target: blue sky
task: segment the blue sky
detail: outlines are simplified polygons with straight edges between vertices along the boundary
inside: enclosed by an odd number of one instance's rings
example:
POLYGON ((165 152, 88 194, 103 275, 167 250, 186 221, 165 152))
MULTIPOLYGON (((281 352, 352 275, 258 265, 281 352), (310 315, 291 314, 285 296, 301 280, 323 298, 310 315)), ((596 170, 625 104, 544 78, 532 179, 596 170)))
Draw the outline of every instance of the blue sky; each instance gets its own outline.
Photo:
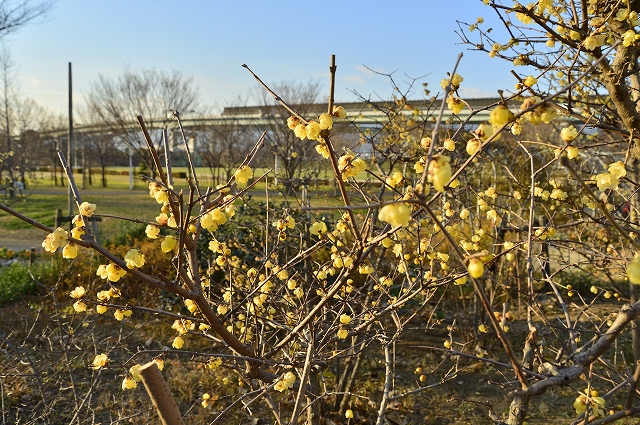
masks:
MULTIPOLYGON (((246 62, 265 82, 320 80, 326 89, 330 54, 336 54, 338 67, 336 93, 337 101, 351 101, 357 99, 350 91, 388 98, 392 92, 388 79, 371 73, 364 66, 386 73, 394 72, 394 79, 401 84, 413 77, 424 76, 433 92, 437 91, 439 82, 453 66, 458 53, 465 52, 458 72, 464 76, 463 93, 469 97, 495 95, 498 88, 512 88, 514 82, 509 73, 510 66, 497 59, 490 59, 486 53, 467 51, 467 47, 459 44, 456 19, 472 23, 481 15, 488 24, 497 24, 494 13, 479 0, 387 0, 315 2, 294 1, 238 1, 92 0, 58 0, 44 22, 30 25, 3 39, 16 65, 21 92, 53 111, 67 115, 67 62, 73 62, 74 97, 79 107, 92 82, 101 74, 111 78, 119 75, 127 65, 132 70, 151 68, 162 70, 178 70, 193 78, 200 90, 202 103, 211 107, 221 107, 238 96, 246 94, 255 85, 253 77, 240 66, 246 62)), ((419 86, 415 96, 421 95, 419 86)))

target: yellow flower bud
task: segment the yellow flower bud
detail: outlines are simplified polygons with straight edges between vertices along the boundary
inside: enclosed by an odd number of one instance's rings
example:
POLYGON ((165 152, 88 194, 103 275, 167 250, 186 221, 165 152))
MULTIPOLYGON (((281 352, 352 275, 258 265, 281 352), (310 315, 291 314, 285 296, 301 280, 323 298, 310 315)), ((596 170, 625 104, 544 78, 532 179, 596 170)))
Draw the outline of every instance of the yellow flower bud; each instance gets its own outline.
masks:
POLYGON ((478 258, 474 258, 470 260, 467 268, 470 275, 474 278, 480 278, 484 273, 484 266, 483 262, 479 259, 478 258))

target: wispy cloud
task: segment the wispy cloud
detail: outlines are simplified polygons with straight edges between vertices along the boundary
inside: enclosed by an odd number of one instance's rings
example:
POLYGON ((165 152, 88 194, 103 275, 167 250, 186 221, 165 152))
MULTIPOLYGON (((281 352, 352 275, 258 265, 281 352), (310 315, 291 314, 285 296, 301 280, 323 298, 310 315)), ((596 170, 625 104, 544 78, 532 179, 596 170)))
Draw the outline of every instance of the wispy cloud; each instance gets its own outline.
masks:
POLYGON ((28 79, 28 82, 31 86, 36 87, 40 87, 46 85, 47 83, 46 81, 33 77, 32 77, 28 79))
POLYGON ((362 86, 366 86, 370 80, 379 75, 378 73, 386 73, 382 68, 376 69, 369 68, 363 65, 355 66, 355 73, 349 74, 341 78, 346 82, 362 86))
POLYGON ((481 88, 473 87, 461 87, 459 92, 462 97, 475 98, 497 97, 497 92, 481 88))

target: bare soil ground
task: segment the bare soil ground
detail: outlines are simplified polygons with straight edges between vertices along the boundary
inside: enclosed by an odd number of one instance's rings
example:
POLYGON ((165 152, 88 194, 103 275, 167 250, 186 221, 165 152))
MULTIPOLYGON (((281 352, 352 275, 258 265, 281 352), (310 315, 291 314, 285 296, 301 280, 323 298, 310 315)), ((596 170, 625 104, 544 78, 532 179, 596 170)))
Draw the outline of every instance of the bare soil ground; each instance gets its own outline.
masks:
MULTIPOLYGON (((237 382, 237 375, 227 370, 207 371, 197 356, 175 354, 168 346, 172 337, 169 320, 137 313, 120 324, 108 316, 72 314, 66 299, 55 307, 55 299, 28 299, 0 306, 0 384, 2 388, 2 411, 4 423, 44 423, 68 423, 73 415, 80 424, 130 423, 135 424, 157 423, 157 418, 142 387, 124 393, 119 387, 130 360, 139 350, 151 350, 163 356, 167 365, 164 372, 188 424, 208 424, 235 397, 247 389, 233 384, 220 385, 227 378, 237 382), (111 360, 109 369, 97 372, 87 368, 96 353, 107 351, 111 360), (202 408, 201 395, 206 392, 213 394, 212 407, 202 408)), ((519 388, 509 369, 492 366, 480 360, 453 355, 448 350, 440 349, 448 334, 447 327, 451 322, 452 312, 428 331, 419 319, 395 348, 395 395, 414 390, 421 385, 441 384, 392 402, 386 417, 389 424, 466 424, 472 425, 494 424, 489 415, 491 410, 499 415, 507 414, 510 400, 509 393, 519 388)), ((356 415, 349 424, 366 424, 374 421, 384 379, 384 365, 377 356, 366 356, 357 379, 358 392, 362 397, 352 399, 350 406, 356 415)), ((570 386, 551 390, 531 402, 527 424, 571 424, 576 416, 572 406, 577 390, 582 391, 587 384, 579 381, 570 386)), ((257 405, 238 414, 228 416, 225 421, 231 424, 273 424, 273 415, 263 406, 257 405)), ((507 359, 500 356, 500 345, 495 339, 488 337, 478 342, 485 351, 506 363, 507 359)), ((333 412, 334 401, 327 399, 324 423, 347 424, 346 420, 333 412)), ((294 396, 276 394, 271 397, 281 411, 290 411, 294 396)), ((626 347, 617 346, 616 369, 624 370, 623 355, 626 347)), ((619 306, 604 303, 597 309, 603 316, 619 306)), ((541 327, 541 339, 553 337, 553 330, 541 327)), ((624 399, 607 401, 607 408, 618 408, 624 399)), ((512 323, 514 331, 526 323, 516 321, 512 323)), ((636 418, 616 423, 625 424, 639 423, 636 418)), ((337 375, 341 371, 333 367, 329 371, 337 375)), ((627 344, 625 336, 619 344, 627 344)), ((371 350, 380 349, 373 344, 371 350)))

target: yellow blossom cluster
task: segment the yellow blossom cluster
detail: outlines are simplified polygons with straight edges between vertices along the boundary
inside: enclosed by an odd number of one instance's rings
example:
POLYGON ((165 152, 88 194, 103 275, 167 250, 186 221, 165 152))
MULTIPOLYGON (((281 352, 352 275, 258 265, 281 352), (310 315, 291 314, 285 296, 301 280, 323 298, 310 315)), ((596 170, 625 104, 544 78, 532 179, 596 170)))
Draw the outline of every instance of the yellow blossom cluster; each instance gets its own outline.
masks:
POLYGON ((359 157, 355 157, 352 153, 346 153, 339 158, 338 163, 338 167, 341 174, 342 181, 346 181, 350 177, 356 177, 359 173, 364 171, 367 169, 367 165, 365 161, 359 157))
POLYGON ((224 224, 227 222, 228 218, 227 214, 222 208, 218 207, 211 210, 206 213, 201 217, 200 221, 202 228, 211 232, 215 231, 219 226, 224 224))
POLYGON ((54 253, 61 246, 67 242, 68 238, 68 232, 62 228, 58 227, 52 233, 48 234, 44 241, 43 240, 42 246, 47 252, 54 253))
POLYGON ((604 191, 610 189, 614 190, 618 188, 619 180, 626 176, 626 170, 625 166, 621 161, 617 161, 617 162, 610 164, 607 172, 601 173, 595 176, 595 180, 599 190, 604 191))
POLYGON ((317 140, 323 142, 321 135, 321 132, 327 130, 331 130, 333 126, 333 119, 334 117, 342 119, 346 117, 346 110, 340 106, 334 106, 331 114, 327 113, 324 113, 319 116, 317 121, 311 120, 306 124, 301 121, 297 116, 292 116, 287 119, 287 125, 289 129, 293 130, 295 135, 302 140, 306 139, 311 140, 317 140))
POLYGON ((460 74, 455 73, 452 77, 443 79, 441 80, 440 85, 443 90, 446 89, 449 84, 450 79, 451 81, 451 90, 453 91, 457 91, 460 87, 461 83, 465 80, 464 79, 460 74))
POLYGON ((243 165, 237 169, 234 175, 237 184, 242 185, 243 185, 247 184, 249 180, 253 177, 253 172, 252 168, 247 165, 243 165))
POLYGON ((290 371, 285 373, 283 377, 279 380, 278 380, 274 386, 275 391, 284 392, 285 390, 293 388, 293 386, 296 380, 296 375, 292 372, 290 371))
POLYGON ((78 300, 73 304, 73 309, 77 312, 83 312, 87 310, 87 305, 82 299, 85 294, 85 287, 79 286, 72 290, 69 295, 73 298, 78 300))
POLYGON ((394 188, 400 185, 404 181, 404 177, 402 173, 398 171, 396 171, 385 179, 386 184, 393 188, 394 188))
POLYGON ((277 228, 279 235, 279 240, 284 241, 286 238, 286 229, 293 229, 295 226, 295 221, 291 216, 287 215, 283 219, 279 219, 272 223, 273 227, 277 228))
POLYGON ((149 183, 149 193, 150 197, 154 198, 159 204, 167 204, 169 201, 169 196, 166 188, 160 184, 153 181, 149 183))
POLYGON ((585 412, 588 405, 593 415, 594 414, 597 417, 603 417, 605 414, 605 402, 604 398, 598 396, 598 392, 594 390, 588 390, 583 393, 579 393, 579 395, 574 402, 573 406, 577 414, 579 415, 585 412))
MULTIPOLYGON (((533 110, 526 112, 522 118, 528 121, 532 124, 537 125, 543 123, 549 123, 557 117, 557 108, 552 104, 548 102, 544 102, 533 110)), ((523 111, 543 102, 538 96, 532 96, 524 99, 524 100, 520 108, 523 111)), ((516 132, 512 127, 512 133, 518 135, 521 130, 521 126, 516 132)))
POLYGON ((406 226, 409 224, 411 217, 411 210, 406 204, 402 202, 397 202, 399 203, 390 204, 383 206, 380 210, 378 214, 378 218, 382 221, 388 223, 394 227, 399 226, 406 226))
POLYGON ((96 274, 103 279, 107 279, 112 282, 116 282, 120 280, 127 272, 114 263, 111 263, 107 265, 101 265, 97 268, 96 274))

